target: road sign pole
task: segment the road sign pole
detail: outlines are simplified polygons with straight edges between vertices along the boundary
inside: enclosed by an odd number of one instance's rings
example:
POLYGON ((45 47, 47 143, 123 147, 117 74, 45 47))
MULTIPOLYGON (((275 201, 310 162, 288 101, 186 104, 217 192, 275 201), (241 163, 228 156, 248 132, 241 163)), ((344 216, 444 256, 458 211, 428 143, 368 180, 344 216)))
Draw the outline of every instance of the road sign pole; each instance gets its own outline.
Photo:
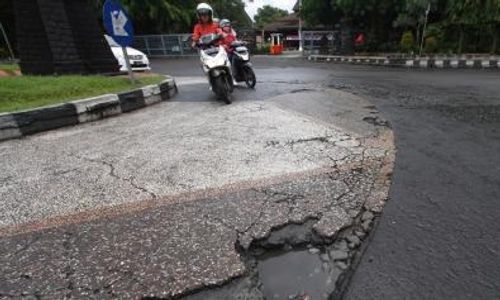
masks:
POLYGON ((299 0, 299 33, 298 31, 299 37, 299 51, 302 52, 304 51, 303 46, 303 34, 302 30, 303 25, 302 20, 302 0, 299 0))
POLYGON ((129 16, 125 9, 121 6, 119 2, 115 2, 115 0, 106 0, 103 7, 103 22, 107 32, 114 41, 122 47, 123 56, 130 79, 133 84, 137 82, 131 67, 130 60, 127 50, 128 46, 132 45, 134 37, 133 25, 129 16))
POLYGON ((131 66, 129 58, 127 49, 126 47, 122 47, 122 50, 124 58, 126 65, 127 70, 129 75, 130 80, 134 85, 136 82, 136 80, 133 72, 131 66))
POLYGON ((1 31, 3 35, 11 57, 11 60, 13 60, 15 59, 13 51, 7 35, 1 22, 0 23, 0 31, 1 31))

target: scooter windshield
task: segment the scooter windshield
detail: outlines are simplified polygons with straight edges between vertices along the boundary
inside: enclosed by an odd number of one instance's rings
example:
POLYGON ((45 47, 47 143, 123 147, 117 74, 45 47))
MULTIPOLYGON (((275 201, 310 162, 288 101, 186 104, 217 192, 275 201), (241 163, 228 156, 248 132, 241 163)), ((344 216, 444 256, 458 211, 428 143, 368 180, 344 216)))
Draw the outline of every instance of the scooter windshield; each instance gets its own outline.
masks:
POLYGON ((211 34, 205 35, 200 38, 200 43, 207 46, 212 44, 217 41, 222 37, 218 34, 212 33, 214 34, 211 34))

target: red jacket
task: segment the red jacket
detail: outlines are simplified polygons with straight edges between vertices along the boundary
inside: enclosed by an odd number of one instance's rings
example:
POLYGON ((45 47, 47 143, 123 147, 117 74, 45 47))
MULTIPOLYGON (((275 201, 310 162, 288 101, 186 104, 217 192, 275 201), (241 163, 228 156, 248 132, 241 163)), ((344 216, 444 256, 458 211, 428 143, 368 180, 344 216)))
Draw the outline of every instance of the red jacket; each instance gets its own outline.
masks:
POLYGON ((215 22, 211 22, 213 23, 206 24, 198 23, 195 25, 192 38, 194 42, 198 42, 201 37, 208 34, 217 33, 221 34, 221 31, 219 27, 219 24, 215 22))
POLYGON ((236 36, 232 34, 223 33, 224 37, 222 41, 222 44, 226 50, 227 51, 231 51, 233 50, 231 44, 235 41, 237 40, 236 36))

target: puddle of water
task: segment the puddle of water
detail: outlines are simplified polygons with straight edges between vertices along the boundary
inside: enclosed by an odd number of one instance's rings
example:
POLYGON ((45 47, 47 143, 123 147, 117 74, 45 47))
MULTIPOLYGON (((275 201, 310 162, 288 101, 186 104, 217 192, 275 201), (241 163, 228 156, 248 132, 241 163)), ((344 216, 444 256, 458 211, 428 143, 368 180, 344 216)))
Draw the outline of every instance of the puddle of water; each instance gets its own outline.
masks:
POLYGON ((339 271, 335 268, 331 268, 330 264, 326 262, 324 253, 311 254, 310 250, 304 250, 294 251, 270 257, 266 257, 259 261, 258 268, 260 282, 263 284, 262 291, 267 300, 298 299, 310 299, 308 300, 327 299, 333 291, 335 283, 333 279, 334 273, 339 271), (306 294, 310 298, 299 297, 306 294), (325 261, 322 261, 322 254, 325 261))

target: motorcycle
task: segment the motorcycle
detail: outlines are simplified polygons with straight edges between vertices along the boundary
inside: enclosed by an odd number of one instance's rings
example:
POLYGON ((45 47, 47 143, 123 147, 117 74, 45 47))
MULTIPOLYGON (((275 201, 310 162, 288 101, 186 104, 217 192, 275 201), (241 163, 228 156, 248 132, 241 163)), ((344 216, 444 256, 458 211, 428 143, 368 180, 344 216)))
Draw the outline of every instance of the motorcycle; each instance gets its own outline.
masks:
POLYGON ((223 37, 218 34, 209 34, 201 37, 198 46, 201 64, 204 72, 207 76, 213 92, 217 95, 219 99, 223 101, 227 104, 231 104, 231 94, 234 89, 231 65, 227 52, 223 46, 218 46, 217 43, 223 37))
POLYGON ((241 41, 237 41, 232 43, 231 47, 233 48, 233 62, 232 60, 233 68, 233 72, 236 82, 245 82, 248 88, 255 88, 256 84, 256 76, 250 61, 250 53, 248 48, 246 47, 247 43, 241 41))

